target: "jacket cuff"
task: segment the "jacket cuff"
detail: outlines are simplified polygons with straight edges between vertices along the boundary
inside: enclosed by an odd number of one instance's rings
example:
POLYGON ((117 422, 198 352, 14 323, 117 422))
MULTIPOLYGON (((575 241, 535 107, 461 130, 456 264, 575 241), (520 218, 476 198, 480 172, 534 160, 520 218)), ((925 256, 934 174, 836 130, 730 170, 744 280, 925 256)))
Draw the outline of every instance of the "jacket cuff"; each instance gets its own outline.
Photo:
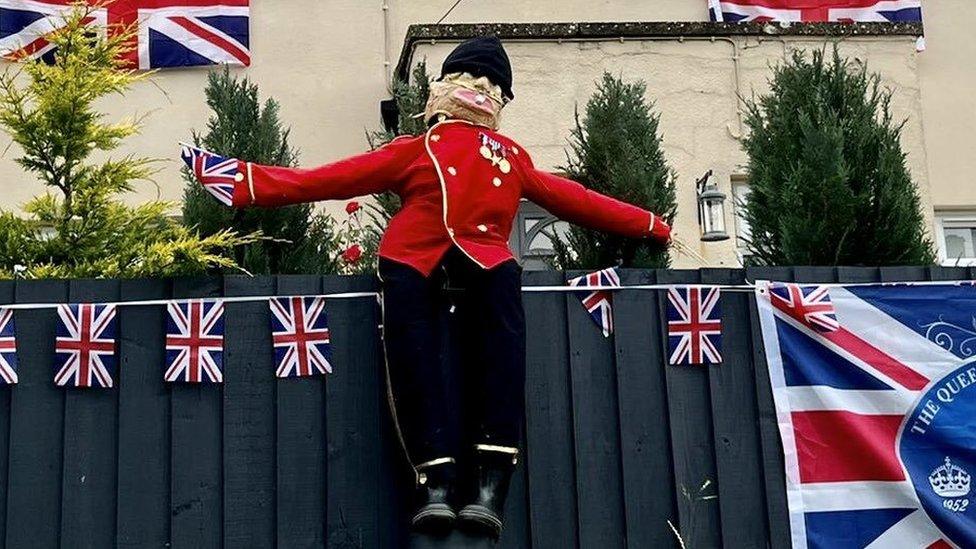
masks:
POLYGON ((671 239, 671 229, 669 225, 658 216, 652 213, 650 215, 649 237, 659 241, 664 244, 670 243, 671 239))
POLYGON ((233 197, 233 207, 246 207, 255 204, 254 185, 251 163, 238 160, 233 197))

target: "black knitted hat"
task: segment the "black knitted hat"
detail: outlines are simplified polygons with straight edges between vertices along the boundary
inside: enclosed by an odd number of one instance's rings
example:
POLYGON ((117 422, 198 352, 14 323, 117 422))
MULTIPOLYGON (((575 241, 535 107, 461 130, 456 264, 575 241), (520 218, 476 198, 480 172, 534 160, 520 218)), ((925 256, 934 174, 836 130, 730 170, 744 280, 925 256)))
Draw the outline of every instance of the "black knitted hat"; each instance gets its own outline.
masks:
POLYGON ((441 78, 448 74, 466 72, 476 77, 486 77, 493 83, 501 87, 504 96, 513 100, 512 86, 513 80, 511 63, 500 40, 493 36, 484 36, 470 39, 464 42, 448 55, 443 64, 441 78))

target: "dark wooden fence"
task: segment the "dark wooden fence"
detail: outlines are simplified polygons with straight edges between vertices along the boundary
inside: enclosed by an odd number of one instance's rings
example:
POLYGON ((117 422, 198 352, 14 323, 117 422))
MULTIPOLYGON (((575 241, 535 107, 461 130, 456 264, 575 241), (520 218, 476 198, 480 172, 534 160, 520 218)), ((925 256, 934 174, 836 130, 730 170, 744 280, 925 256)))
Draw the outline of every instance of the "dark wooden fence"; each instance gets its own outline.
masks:
MULTIPOLYGON (((334 300, 328 304, 336 373, 326 379, 275 380, 266 303, 228 303, 224 386, 165 385, 162 381, 164 310, 160 307, 123 308, 120 312, 120 373, 114 390, 64 390, 52 386, 54 310, 17 311, 20 385, 0 390, 0 538, 8 548, 87 547, 397 547, 407 537, 402 514, 410 483, 386 408, 378 309, 374 299, 334 300)), ((605 340, 572 294, 528 293, 524 298, 529 326, 526 449, 511 495, 503 547, 659 548, 677 546, 670 521, 690 548, 787 546, 788 532, 781 453, 752 294, 724 294, 724 364, 711 367, 665 367, 662 295, 653 291, 625 291, 615 295, 616 336, 605 340)), ((0 303, 135 300, 177 297, 307 294, 374 290, 373 278, 284 276, 170 281, 58 281, 0 282, 0 303)), ((972 278, 968 269, 916 268, 777 268, 773 269, 623 272, 622 283, 737 283, 760 279, 852 282, 972 278)), ((525 285, 562 285, 563 272, 527 272, 525 285)))

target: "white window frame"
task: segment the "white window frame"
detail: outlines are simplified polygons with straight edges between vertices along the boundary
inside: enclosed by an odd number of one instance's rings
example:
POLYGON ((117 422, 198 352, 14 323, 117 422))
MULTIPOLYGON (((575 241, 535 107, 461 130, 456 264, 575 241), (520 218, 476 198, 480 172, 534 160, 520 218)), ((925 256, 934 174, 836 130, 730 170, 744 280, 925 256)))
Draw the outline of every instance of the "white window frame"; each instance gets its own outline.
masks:
POLYGON ((961 227, 976 228, 976 211, 962 212, 942 212, 936 211, 935 226, 936 238, 936 242, 938 250, 938 260, 940 265, 947 266, 969 267, 976 266, 976 257, 949 258, 947 255, 947 249, 945 237, 945 228, 952 228, 961 227))
POLYGON ((751 191, 749 181, 746 175, 742 174, 733 174, 730 179, 730 192, 732 208, 733 225, 732 223, 733 236, 735 243, 735 252, 740 264, 744 266, 746 260, 749 255, 748 249, 742 241, 743 233, 747 232, 751 235, 751 228, 748 227, 748 223, 743 216, 743 210, 751 191), (746 189, 741 201, 736 191, 742 188, 746 189), (748 230, 742 230, 744 226, 748 230))

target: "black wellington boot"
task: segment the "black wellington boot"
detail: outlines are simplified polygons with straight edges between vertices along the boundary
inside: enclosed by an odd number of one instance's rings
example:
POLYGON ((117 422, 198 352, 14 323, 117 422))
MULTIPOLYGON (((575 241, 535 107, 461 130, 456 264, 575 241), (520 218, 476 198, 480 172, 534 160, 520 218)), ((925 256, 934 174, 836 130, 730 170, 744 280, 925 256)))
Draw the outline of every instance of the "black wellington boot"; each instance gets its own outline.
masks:
POLYGON ((473 500, 461 509, 458 515, 465 529, 498 539, 503 528, 503 512, 511 478, 517 462, 517 450, 504 448, 499 451, 478 449, 475 454, 474 485, 473 500))
POLYGON ((453 527, 457 517, 453 507, 456 478, 456 468, 454 462, 448 462, 429 466, 418 469, 419 474, 418 499, 418 508, 411 521, 412 528, 417 532, 433 534, 442 534, 448 532, 453 527))

